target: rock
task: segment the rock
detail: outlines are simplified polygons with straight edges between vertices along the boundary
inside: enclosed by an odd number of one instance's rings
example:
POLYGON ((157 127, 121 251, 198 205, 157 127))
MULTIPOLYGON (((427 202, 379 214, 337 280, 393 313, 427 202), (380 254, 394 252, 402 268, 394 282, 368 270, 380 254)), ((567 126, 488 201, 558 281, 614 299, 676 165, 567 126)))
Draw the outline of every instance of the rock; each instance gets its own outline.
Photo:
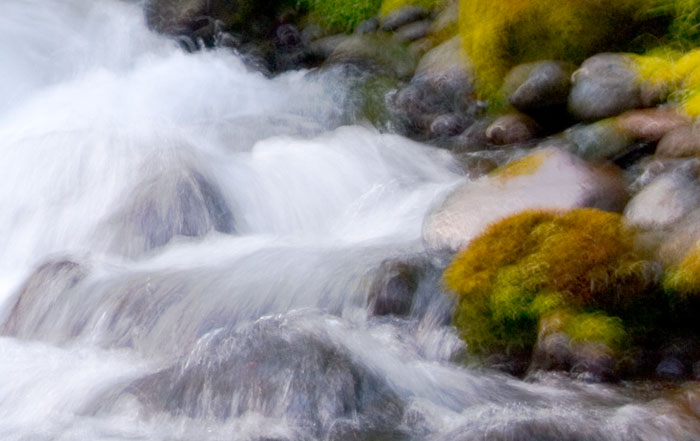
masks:
POLYGON ((567 129, 563 134, 563 138, 568 143, 567 150, 585 160, 590 161, 598 161, 618 158, 629 152, 635 146, 633 138, 619 129, 610 118, 590 124, 580 124, 567 129))
POLYGON ((661 229, 670 228, 696 208, 700 207, 700 183, 697 179, 697 171, 681 169, 659 176, 645 187, 634 197, 630 201, 625 209, 624 213, 626 220, 630 225, 642 229, 661 229))
POLYGON ((510 103, 518 110, 539 119, 552 116, 554 112, 565 112, 567 100, 571 86, 571 74, 574 67, 564 62, 548 61, 540 61, 519 65, 511 70, 504 80, 504 90, 510 103))
POLYGON ((426 53, 419 61, 411 82, 415 84, 423 84, 431 88, 432 92, 438 95, 439 102, 443 103, 443 110, 464 113, 468 113, 474 102, 473 95, 473 90, 474 77, 468 60, 463 53, 459 37, 454 37, 437 46, 426 53))
POLYGON ((458 34, 459 8, 459 2, 457 1, 450 0, 445 2, 442 7, 437 13, 437 15, 432 23, 430 34, 431 34, 431 38, 439 42, 443 42, 453 37, 458 34))
POLYGON ((174 365, 117 389, 109 400, 96 406, 106 410, 122 396, 133 395, 151 412, 165 412, 175 416, 219 420, 228 420, 250 413, 276 419, 283 418, 293 427, 306 435, 302 439, 326 439, 336 425, 352 420, 360 428, 358 435, 380 431, 397 432, 403 411, 403 404, 381 376, 354 359, 346 348, 335 342, 325 331, 328 327, 342 325, 334 318, 322 317, 327 323, 287 314, 283 317, 261 319, 246 327, 236 330, 232 327, 202 337, 193 350, 174 365))
POLYGON ((379 27, 379 21, 377 17, 372 17, 365 20, 358 24, 354 30, 354 33, 360 34, 364 34, 373 33, 377 31, 379 27))
POLYGON ((613 168, 598 168, 556 148, 543 148, 512 162, 473 182, 466 181, 453 190, 440 205, 427 216, 423 225, 423 238, 429 250, 443 250, 456 252, 462 249, 491 223, 504 217, 528 209, 562 209, 586 207, 593 207, 611 211, 620 211, 624 206, 627 195, 619 173, 613 168))
POLYGON ((522 143, 534 138, 540 129, 538 125, 533 119, 526 115, 517 113, 500 116, 486 129, 486 136, 489 141, 494 144, 499 145, 522 143))
POLYGON ((327 59, 342 43, 351 38, 351 37, 345 34, 336 34, 311 41, 308 45, 309 54, 313 57, 323 60, 327 59))
POLYGON ((613 351, 604 345, 587 342, 576 342, 572 348, 572 359, 570 371, 574 374, 581 380, 592 382, 614 381, 617 377, 615 370, 615 357, 613 351))
POLYGON ((176 235, 195 237, 203 235, 212 230, 231 234, 234 230, 233 216, 219 188, 193 168, 188 167, 180 168, 176 166, 144 181, 136 186, 125 198, 125 204, 112 215, 105 226, 108 235, 111 239, 111 249, 127 256, 135 256, 166 244, 176 235))
POLYGON ((409 83, 390 98, 389 102, 391 110, 396 120, 396 124, 401 132, 411 135, 423 135, 429 132, 431 126, 436 116, 444 112, 442 105, 436 95, 431 93, 431 89, 422 83, 409 83))
POLYGON ((615 127, 632 139, 652 142, 656 142, 670 132, 678 128, 685 126, 689 123, 688 117, 670 108, 654 108, 652 109, 645 109, 628 111, 614 118, 613 123, 615 127))
POLYGON ((49 316, 53 306, 61 295, 66 291, 71 289, 80 283, 88 274, 88 270, 82 265, 71 260, 53 260, 40 265, 30 276, 20 289, 15 303, 6 321, 2 326, 2 333, 20 337, 30 337, 35 329, 42 326, 49 316))
POLYGON ((397 261, 385 261, 381 265, 370 287, 368 297, 368 307, 372 315, 380 316, 391 314, 399 316, 404 316, 410 313, 414 295, 418 287, 419 280, 423 269, 414 264, 397 261))
POLYGON ((685 377, 686 371, 684 366, 681 361, 674 357, 669 357, 662 360, 657 366, 655 370, 656 374, 662 377, 672 379, 681 379, 685 377))
POLYGON ((672 159, 657 158, 654 156, 648 156, 626 170, 631 179, 631 183, 629 187, 631 193, 636 194, 658 177, 664 174, 676 171, 680 171, 691 174, 697 174, 700 169, 700 158, 672 159))
POLYGON ((429 35, 431 27, 431 20, 421 20, 416 22, 415 22, 402 26, 394 31, 395 34, 398 39, 403 42, 409 42, 417 40, 425 37, 429 35))
POLYGON ((581 121, 590 121, 618 115, 624 111, 640 107, 642 103, 640 96, 640 79, 635 69, 633 59, 630 55, 615 53, 602 53, 589 58, 572 74, 572 87, 568 100, 568 108, 572 115, 581 121))
POLYGON ((328 65, 335 64, 354 64, 380 75, 392 76, 401 79, 407 79, 411 77, 416 66, 416 60, 405 45, 395 38, 385 35, 355 34, 347 37, 337 45, 324 64, 328 65))
POLYGON ((390 12, 384 17, 381 19, 380 30, 388 32, 394 31, 400 27, 405 25, 428 17, 430 13, 426 8, 411 5, 407 5, 390 12))
POLYGON ((430 125, 429 133, 433 137, 448 137, 458 135, 464 131, 468 125, 468 122, 465 118, 458 114, 452 113, 448 113, 437 116, 430 125))
POLYGON ((661 158, 677 158, 697 156, 700 154, 700 129, 694 125, 684 125, 672 129, 661 138, 657 146, 655 156, 661 158))

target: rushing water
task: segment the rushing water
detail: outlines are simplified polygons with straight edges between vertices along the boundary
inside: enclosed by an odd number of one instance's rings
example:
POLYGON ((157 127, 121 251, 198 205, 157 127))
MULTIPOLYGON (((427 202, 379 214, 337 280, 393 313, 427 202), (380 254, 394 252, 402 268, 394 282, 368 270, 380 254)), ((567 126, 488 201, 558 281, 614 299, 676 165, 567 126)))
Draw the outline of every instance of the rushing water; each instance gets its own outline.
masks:
POLYGON ((700 430, 688 407, 697 406, 697 398, 651 400, 636 387, 587 384, 548 374, 527 382, 450 361, 464 349, 447 322, 450 301, 438 288, 438 271, 425 259, 420 238, 422 219, 433 203, 461 178, 448 153, 360 125, 351 125, 345 112, 347 81, 339 72, 293 72, 271 79, 249 70, 232 53, 218 50, 184 54, 174 42, 147 31, 138 2, 111 0, 3 0, 0 4, 0 295, 0 440, 401 440, 700 440, 700 430), (413 259, 425 271, 408 318, 370 318, 366 306, 370 282, 384 260, 413 259))

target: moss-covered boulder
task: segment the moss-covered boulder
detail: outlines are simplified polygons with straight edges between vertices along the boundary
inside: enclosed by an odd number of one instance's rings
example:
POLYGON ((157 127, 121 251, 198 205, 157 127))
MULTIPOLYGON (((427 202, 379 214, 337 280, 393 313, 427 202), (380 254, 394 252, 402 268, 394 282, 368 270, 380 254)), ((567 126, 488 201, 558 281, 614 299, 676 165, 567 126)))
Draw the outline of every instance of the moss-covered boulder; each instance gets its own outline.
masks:
POLYGON ((605 353, 616 354, 628 345, 628 333, 623 320, 630 318, 633 323, 638 313, 649 305, 649 293, 658 278, 659 267, 635 249, 635 232, 624 224, 620 215, 593 209, 578 209, 569 211, 525 211, 494 223, 458 254, 444 272, 444 284, 456 297, 456 306, 453 319, 469 349, 475 353, 488 354, 496 352, 530 351, 538 341, 538 334, 542 337, 559 332, 573 343, 589 346, 593 344, 603 347, 605 353), (537 327, 548 322, 546 332, 537 327))

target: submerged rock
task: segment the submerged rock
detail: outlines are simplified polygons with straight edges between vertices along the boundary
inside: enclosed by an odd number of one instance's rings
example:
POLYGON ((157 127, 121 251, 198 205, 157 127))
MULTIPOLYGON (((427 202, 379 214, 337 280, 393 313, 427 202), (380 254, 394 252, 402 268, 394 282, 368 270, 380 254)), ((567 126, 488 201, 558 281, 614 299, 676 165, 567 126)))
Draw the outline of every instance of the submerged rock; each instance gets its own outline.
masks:
POLYGON ((626 191, 620 176, 613 168, 597 168, 561 150, 554 148, 546 148, 534 152, 492 172, 488 175, 473 182, 465 182, 458 187, 425 219, 423 227, 423 238, 429 249, 459 251, 491 223, 508 215, 527 209, 561 209, 581 207, 594 207, 606 210, 618 211, 622 209, 626 200, 626 191))
POLYGON ((418 288, 419 280, 424 269, 410 263, 398 261, 384 261, 379 267, 377 274, 370 287, 368 297, 368 307, 372 315, 382 316, 390 314, 404 316, 410 313, 413 302, 413 298, 418 288))
MULTIPOLYGON (((370 369, 352 358, 348 351, 326 334, 324 326, 338 326, 288 314, 277 318, 264 318, 239 330, 220 329, 202 337, 192 351, 173 366, 139 380, 114 394, 113 401, 124 395, 134 395, 149 412, 165 412, 175 416, 217 420, 228 420, 251 412, 273 418, 284 418, 303 432, 316 438, 323 438, 350 422, 361 440, 369 433, 384 432, 397 436, 403 411, 403 403, 381 378, 370 369)), ((324 317, 321 321, 336 322, 336 318, 324 317)), ((108 402, 98 407, 110 407, 108 402)))
POLYGON ((110 217, 105 227, 111 238, 111 247, 114 251, 127 256, 135 256, 166 244, 174 237, 178 235, 194 237, 201 236, 212 230, 231 234, 234 230, 233 216, 219 188, 192 167, 170 169, 136 186, 126 198, 125 204, 110 217))

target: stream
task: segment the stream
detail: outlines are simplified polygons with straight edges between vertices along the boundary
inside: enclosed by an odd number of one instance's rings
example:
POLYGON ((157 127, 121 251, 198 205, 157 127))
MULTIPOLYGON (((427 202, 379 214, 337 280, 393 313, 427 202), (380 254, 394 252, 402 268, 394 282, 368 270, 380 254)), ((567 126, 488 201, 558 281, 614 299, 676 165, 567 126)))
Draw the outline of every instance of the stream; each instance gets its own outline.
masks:
POLYGON ((288 72, 270 79, 248 68, 233 52, 213 49, 189 54, 173 41, 147 30, 140 2, 112 0, 3 0, 0 4, 0 208, 0 441, 76 440, 250 440, 631 441, 700 440, 700 422, 685 408, 700 405, 697 395, 681 402, 655 384, 593 384, 556 373, 538 373, 524 381, 461 361, 465 347, 449 323, 451 300, 440 288, 440 258, 427 256, 421 238, 422 220, 436 202, 465 177, 449 152, 377 130, 353 119, 347 110, 352 79, 342 70, 288 72), (409 261, 422 272, 408 316, 371 316, 367 306, 368 293, 384 262, 409 261))

